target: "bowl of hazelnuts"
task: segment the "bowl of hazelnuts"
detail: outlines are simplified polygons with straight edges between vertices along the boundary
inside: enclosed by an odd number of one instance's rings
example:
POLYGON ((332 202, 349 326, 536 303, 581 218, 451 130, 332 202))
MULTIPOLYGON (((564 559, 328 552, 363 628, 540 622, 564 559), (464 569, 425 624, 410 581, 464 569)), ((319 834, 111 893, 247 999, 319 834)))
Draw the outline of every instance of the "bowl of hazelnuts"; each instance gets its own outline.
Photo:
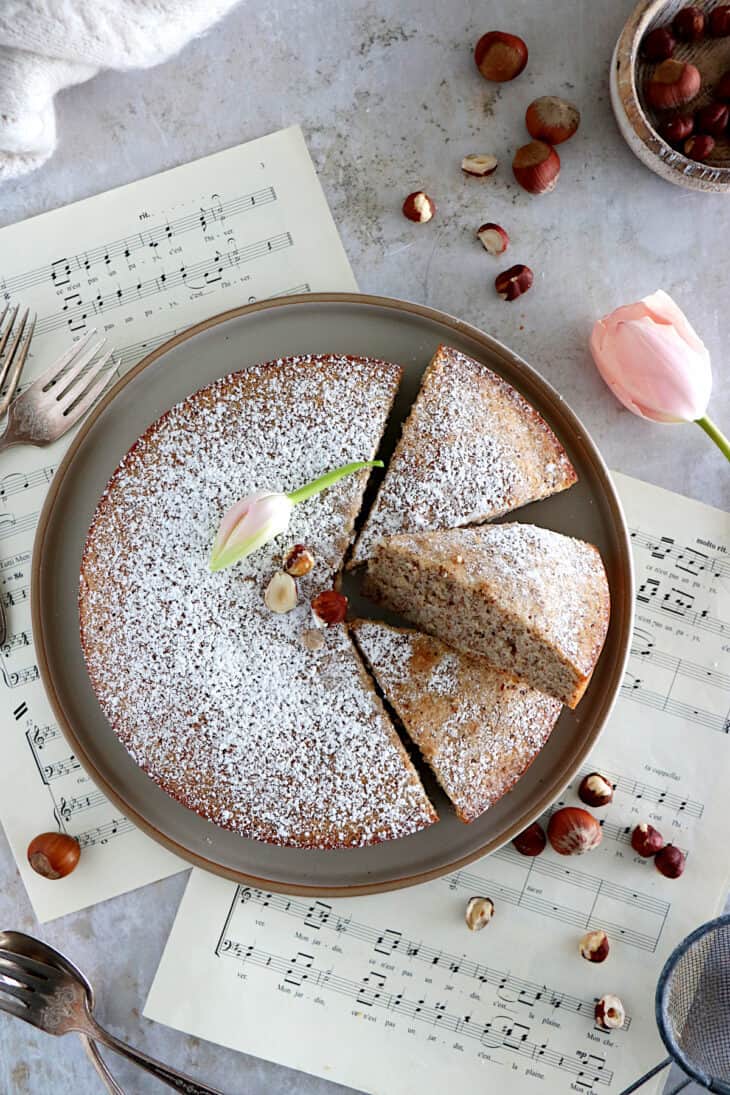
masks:
POLYGON ((730 190, 730 3, 705 0, 690 5, 677 0, 642 0, 629 18, 615 47, 611 72, 611 100, 619 127, 630 148, 651 170, 669 182, 688 188, 715 192, 730 190))

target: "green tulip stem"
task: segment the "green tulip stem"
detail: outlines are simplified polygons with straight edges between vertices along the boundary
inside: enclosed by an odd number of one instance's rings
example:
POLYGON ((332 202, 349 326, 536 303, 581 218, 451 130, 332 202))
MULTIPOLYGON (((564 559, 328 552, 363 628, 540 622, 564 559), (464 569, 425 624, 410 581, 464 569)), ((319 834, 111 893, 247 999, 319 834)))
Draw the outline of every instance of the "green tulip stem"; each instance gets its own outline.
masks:
POLYGON ((718 447, 730 462, 730 441, 714 423, 706 416, 696 420, 696 422, 718 447))
POLYGON ((343 478, 364 468, 383 467, 383 462, 379 460, 372 461, 359 461, 350 463, 327 473, 313 481, 286 495, 293 505, 297 505, 333 485, 343 478))

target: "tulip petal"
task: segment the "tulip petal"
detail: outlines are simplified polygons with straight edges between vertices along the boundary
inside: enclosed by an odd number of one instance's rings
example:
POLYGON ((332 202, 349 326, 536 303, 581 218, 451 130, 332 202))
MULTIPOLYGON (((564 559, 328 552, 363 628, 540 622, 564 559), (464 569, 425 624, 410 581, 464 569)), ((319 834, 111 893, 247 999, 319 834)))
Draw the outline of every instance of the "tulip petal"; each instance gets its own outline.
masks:
POLYGON ((293 506, 286 494, 266 492, 256 492, 230 507, 224 516, 212 550, 209 564, 211 571, 219 571, 242 559, 286 530, 289 524, 293 506))

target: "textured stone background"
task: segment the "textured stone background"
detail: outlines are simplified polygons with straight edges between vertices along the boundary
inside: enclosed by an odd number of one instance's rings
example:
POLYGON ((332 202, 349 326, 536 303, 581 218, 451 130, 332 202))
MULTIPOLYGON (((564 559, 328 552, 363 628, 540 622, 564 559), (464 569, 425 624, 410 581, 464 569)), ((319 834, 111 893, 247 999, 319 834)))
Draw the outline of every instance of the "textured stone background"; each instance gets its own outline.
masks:
MULTIPOLYGON (((726 342, 730 273, 723 245, 730 230, 730 198, 679 190, 651 175, 624 146, 611 114, 607 84, 610 53, 633 0, 488 0, 267 0, 262 5, 245 0, 227 20, 168 64, 146 72, 104 75, 58 97, 60 149, 42 171, 0 189, 0 223, 10 223, 300 121, 362 290, 421 301, 463 317, 506 342, 542 372, 581 415, 612 466, 727 509, 730 498, 728 467, 696 427, 657 427, 639 421, 619 407, 600 382, 585 349, 591 322, 601 313, 662 286, 676 297, 713 351, 716 389, 711 409, 716 420, 730 429, 730 389, 726 342), (554 194, 534 200, 514 186, 508 166, 513 149, 524 140, 523 113, 532 97, 561 93, 578 102, 584 119, 578 136, 561 150, 564 171, 554 194), (536 275, 533 291, 514 304, 501 303, 491 285, 499 265, 473 242, 473 230, 486 219, 505 224, 512 236, 511 260, 529 263, 536 275), (470 50, 481 32, 498 28, 521 34, 530 46, 529 68, 515 84, 487 85, 473 67, 470 50), (427 226, 413 226, 399 214, 403 195, 423 185, 439 204, 439 217, 427 226), (469 151, 490 151, 504 159, 504 169, 486 183, 462 178, 458 162, 469 151)), ((78 961, 98 986, 99 1012, 112 1028, 138 1045, 234 1094, 333 1095, 343 1088, 196 1041, 140 1019, 140 1012, 185 882, 181 875, 49 925, 43 933, 78 961)), ((56 1041, 0 1016, 0 1093, 74 1095, 99 1089, 75 1038, 56 1041)), ((0 836, 0 924, 32 932, 37 928, 7 846, 0 836)), ((118 1075, 134 1095, 161 1090, 121 1062, 118 1075)))

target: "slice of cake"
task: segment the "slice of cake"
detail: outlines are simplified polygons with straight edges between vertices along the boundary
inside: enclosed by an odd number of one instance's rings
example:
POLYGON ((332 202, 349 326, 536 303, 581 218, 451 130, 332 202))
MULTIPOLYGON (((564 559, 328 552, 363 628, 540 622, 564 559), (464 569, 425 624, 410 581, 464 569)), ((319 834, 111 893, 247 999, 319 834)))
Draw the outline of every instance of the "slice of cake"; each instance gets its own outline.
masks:
POLYGON ((351 565, 365 561, 381 536, 456 527, 482 522, 570 487, 578 478, 560 442, 540 415, 510 384, 483 365, 451 347, 440 346, 424 375, 420 392, 408 416, 375 501, 355 547, 351 565))
POLYGON ((490 666, 483 658, 457 652, 436 639, 412 630, 395 629, 379 622, 359 621, 350 626, 383 694, 428 763, 462 821, 470 823, 500 799, 529 767, 547 740, 562 708, 559 701, 490 666))
POLYGON ((585 690, 605 640, 611 608, 607 580, 600 554, 593 545, 529 524, 506 524, 411 535, 404 534, 379 541, 368 563, 364 592, 422 629, 463 652, 481 654, 494 666, 515 674, 531 685, 575 708, 585 690))
POLYGON ((208 567, 211 546, 222 515, 236 501, 255 490, 291 491, 334 467, 374 457, 400 378, 399 366, 366 358, 327 356, 289 358, 253 366, 198 391, 154 423, 120 462, 96 510, 83 553, 79 597, 81 638, 90 680, 106 717, 136 763, 172 797, 215 824, 255 839, 293 847, 331 848, 367 845, 417 832, 438 818, 344 627, 324 629, 318 650, 305 644, 312 627, 311 598, 332 585, 350 541, 368 473, 355 474, 295 508, 288 531, 230 568, 213 574, 208 567), (264 604, 264 590, 291 545, 304 544, 315 558, 314 569, 298 580, 298 605, 286 614, 275 614, 264 604))

